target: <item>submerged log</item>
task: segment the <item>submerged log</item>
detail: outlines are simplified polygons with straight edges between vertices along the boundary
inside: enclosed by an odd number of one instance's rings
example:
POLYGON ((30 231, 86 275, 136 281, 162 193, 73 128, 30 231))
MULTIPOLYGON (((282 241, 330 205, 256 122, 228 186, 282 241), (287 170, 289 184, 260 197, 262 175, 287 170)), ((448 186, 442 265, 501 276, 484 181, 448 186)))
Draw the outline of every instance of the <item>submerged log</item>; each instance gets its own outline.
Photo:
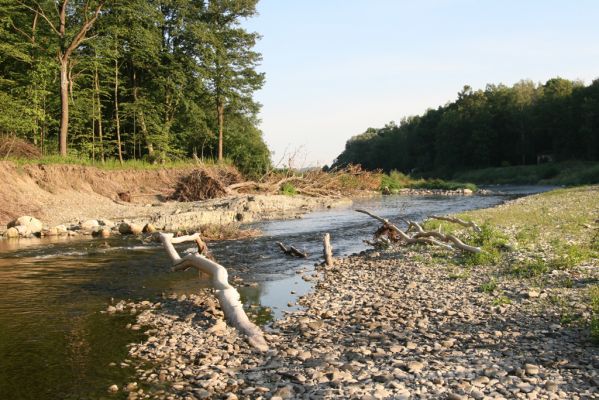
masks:
POLYGON ((211 282, 224 314, 229 324, 237 329, 246 336, 248 341, 252 346, 261 351, 268 351, 268 345, 264 338, 262 330, 250 321, 243 308, 238 291, 228 283, 228 273, 225 267, 199 253, 191 254, 181 258, 172 244, 190 241, 195 241, 201 249, 199 240, 201 236, 197 233, 192 235, 177 237, 176 239, 173 234, 167 233, 160 233, 159 237, 173 264, 173 271, 180 271, 192 268, 211 276, 211 282))

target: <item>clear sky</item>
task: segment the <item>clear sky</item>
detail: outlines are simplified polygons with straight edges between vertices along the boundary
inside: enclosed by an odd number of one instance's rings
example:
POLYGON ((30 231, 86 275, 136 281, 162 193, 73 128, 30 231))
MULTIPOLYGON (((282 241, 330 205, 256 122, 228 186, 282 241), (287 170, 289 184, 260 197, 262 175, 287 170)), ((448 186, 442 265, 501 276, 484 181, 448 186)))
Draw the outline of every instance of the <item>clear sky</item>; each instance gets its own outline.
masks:
POLYGON ((421 0, 417 1, 383 0, 261 0, 258 5, 259 15, 244 25, 264 36, 256 48, 264 55, 260 70, 266 73, 266 85, 255 97, 263 106, 260 116, 265 139, 273 153, 273 161, 278 162, 283 155, 297 153, 295 167, 329 164, 344 148, 346 140, 370 127, 380 127, 392 120, 399 122, 402 117, 419 114, 455 99, 459 90, 467 84, 477 89, 491 83, 513 84, 523 78, 543 82, 552 77, 583 80, 587 84, 599 76, 599 0, 421 0))

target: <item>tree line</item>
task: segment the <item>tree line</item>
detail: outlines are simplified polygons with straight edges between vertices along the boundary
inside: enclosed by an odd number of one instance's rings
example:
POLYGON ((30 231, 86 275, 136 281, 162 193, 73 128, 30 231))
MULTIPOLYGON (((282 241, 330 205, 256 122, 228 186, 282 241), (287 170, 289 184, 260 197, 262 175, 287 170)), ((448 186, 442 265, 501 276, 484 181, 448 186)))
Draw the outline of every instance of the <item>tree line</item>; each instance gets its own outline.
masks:
POLYGON ((457 100, 435 109, 429 109, 423 115, 404 118, 399 125, 392 122, 379 129, 370 128, 363 133, 348 140, 344 150, 335 161, 334 166, 359 164, 368 169, 398 170, 407 173, 416 173, 447 177, 458 171, 488 167, 535 164, 550 161, 580 160, 599 161, 599 79, 586 86, 581 82, 555 78, 543 84, 536 84, 531 81, 521 81, 511 86, 488 84, 484 90, 474 90, 467 85, 458 94, 457 100))
POLYGON ((0 134, 18 136, 35 144, 46 154, 75 155, 103 162, 106 158, 159 160, 191 156, 231 159, 246 172, 258 172, 270 166, 270 153, 257 126, 259 106, 252 94, 264 84, 264 74, 257 71, 262 56, 254 50, 259 34, 245 30, 241 21, 256 15, 256 0, 0 0, 0 134))

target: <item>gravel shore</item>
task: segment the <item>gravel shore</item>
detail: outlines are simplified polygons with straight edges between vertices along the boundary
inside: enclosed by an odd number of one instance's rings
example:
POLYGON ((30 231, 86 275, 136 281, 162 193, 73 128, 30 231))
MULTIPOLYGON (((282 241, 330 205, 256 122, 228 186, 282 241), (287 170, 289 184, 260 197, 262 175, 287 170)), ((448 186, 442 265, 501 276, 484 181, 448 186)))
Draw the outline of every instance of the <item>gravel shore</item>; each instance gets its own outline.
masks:
MULTIPOLYGON (((149 308, 138 315, 138 324, 150 327, 148 341, 131 346, 130 355, 135 359, 154 363, 154 368, 138 368, 139 379, 154 388, 148 393, 154 398, 182 399, 205 398, 390 398, 527 398, 599 398, 599 349, 589 342, 582 330, 562 326, 557 310, 547 301, 547 292, 535 293, 523 285, 506 287, 504 292, 511 302, 498 306, 491 296, 479 290, 484 274, 477 274, 465 279, 450 279, 445 269, 426 267, 413 260, 413 250, 381 252, 345 259, 332 269, 324 269, 315 291, 301 299, 305 309, 291 314, 274 324, 267 337, 272 350, 265 355, 254 352, 236 332, 225 324, 215 301, 208 292, 188 298, 166 299, 158 306, 149 308)), ((129 398, 146 397, 134 391, 129 398)))
POLYGON ((137 366, 137 382, 123 382, 118 390, 128 392, 128 398, 191 399, 215 398, 232 399, 348 398, 371 399, 472 399, 499 398, 534 399, 599 399, 599 346, 591 341, 587 327, 591 311, 585 300, 587 287, 599 279, 597 259, 583 262, 566 270, 555 269, 544 276, 543 284, 509 274, 497 278, 497 266, 460 266, 446 250, 415 246, 406 247, 396 246, 383 251, 371 251, 339 260, 334 267, 319 267, 314 290, 299 300, 304 309, 290 313, 265 329, 271 349, 266 353, 255 352, 236 331, 226 325, 216 300, 207 289, 194 296, 165 298, 158 304, 121 304, 122 311, 137 313, 137 322, 131 329, 147 329, 148 340, 129 346, 130 362, 137 366), (569 311, 570 318, 565 318, 565 306, 569 311))

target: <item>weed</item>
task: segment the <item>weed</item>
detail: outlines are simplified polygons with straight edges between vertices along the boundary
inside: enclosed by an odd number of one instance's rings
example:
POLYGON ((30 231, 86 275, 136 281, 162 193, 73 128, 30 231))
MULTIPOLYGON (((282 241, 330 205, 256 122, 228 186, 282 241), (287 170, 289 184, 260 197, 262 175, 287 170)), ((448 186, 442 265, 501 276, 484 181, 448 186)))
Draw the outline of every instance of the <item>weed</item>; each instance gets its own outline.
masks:
POLYGON ((381 179, 380 189, 382 190, 386 188, 391 191, 397 190, 405 187, 409 185, 412 181, 410 177, 402 173, 395 170, 392 170, 388 175, 384 174, 381 179))
POLYGON ((491 303, 495 306, 499 306, 504 305, 511 304, 511 299, 505 295, 503 294, 502 294, 492 300, 494 301, 491 303))
POLYGON ((297 194, 297 190, 294 185, 289 182, 285 182, 281 187, 281 193, 285 195, 292 196, 293 196, 297 194))
POLYGON ((493 293, 497 287, 498 286, 496 280, 492 277, 490 280, 480 285, 479 289, 484 293, 493 293))
POLYGON ((509 272, 512 275, 523 278, 530 278, 537 277, 548 272, 550 268, 549 264, 543 259, 538 257, 531 260, 526 261, 514 264, 510 267, 509 272))

